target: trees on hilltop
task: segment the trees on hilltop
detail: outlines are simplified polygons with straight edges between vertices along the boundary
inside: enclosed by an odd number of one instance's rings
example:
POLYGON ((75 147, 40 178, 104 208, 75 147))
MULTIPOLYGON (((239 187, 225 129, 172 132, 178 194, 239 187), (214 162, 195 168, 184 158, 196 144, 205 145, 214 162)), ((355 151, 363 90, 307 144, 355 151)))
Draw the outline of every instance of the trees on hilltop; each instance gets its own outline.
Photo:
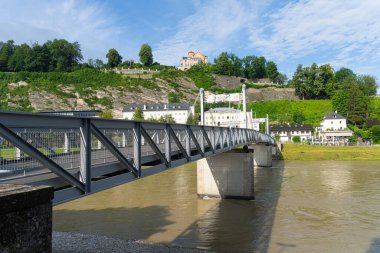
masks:
POLYGON ((153 56, 151 47, 147 43, 143 43, 141 47, 139 52, 140 62, 145 66, 149 66, 153 64, 153 56))

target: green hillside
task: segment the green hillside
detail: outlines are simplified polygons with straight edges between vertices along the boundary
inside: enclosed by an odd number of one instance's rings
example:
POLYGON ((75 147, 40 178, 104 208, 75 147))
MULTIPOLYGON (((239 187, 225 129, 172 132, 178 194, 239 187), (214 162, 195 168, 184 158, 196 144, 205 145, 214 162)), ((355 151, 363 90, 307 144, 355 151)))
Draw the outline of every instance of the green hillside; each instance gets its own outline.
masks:
POLYGON ((280 100, 275 101, 268 101, 249 103, 246 110, 253 110, 254 114, 256 113, 256 117, 261 118, 266 117, 266 113, 269 115, 269 119, 271 123, 284 123, 291 122, 293 117, 294 113, 300 112, 304 115, 306 119, 304 123, 307 124, 311 124, 314 126, 318 126, 320 121, 323 117, 323 116, 332 111, 332 107, 331 100, 302 100, 298 101, 280 100))

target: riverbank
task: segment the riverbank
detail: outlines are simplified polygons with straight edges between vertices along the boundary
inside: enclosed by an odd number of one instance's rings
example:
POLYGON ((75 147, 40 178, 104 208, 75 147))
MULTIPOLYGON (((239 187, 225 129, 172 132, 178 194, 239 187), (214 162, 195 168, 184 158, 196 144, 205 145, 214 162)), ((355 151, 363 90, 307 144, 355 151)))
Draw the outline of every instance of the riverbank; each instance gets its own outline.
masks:
POLYGON ((147 253, 151 252, 164 253, 168 252, 171 253, 206 253, 211 251, 207 251, 196 249, 189 249, 178 247, 171 247, 161 244, 153 244, 141 242, 139 241, 123 240, 111 237, 95 235, 66 232, 53 232, 53 236, 52 240, 53 244, 53 253, 97 253, 95 252, 104 253, 124 253, 128 252, 141 253, 147 253))
POLYGON ((300 144, 292 144, 288 143, 283 145, 282 155, 284 160, 348 160, 380 160, 380 146, 316 146, 300 144))

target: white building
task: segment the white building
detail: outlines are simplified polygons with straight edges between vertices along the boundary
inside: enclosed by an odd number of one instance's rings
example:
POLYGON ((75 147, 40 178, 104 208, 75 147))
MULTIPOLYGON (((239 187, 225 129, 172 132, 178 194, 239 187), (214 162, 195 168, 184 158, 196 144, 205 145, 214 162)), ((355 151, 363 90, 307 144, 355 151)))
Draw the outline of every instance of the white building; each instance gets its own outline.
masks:
MULTIPOLYGON (((239 128, 245 128, 244 116, 244 112, 236 109, 230 108, 212 108, 205 112, 205 125, 212 126, 230 127, 239 128)), ((259 131, 259 125, 261 121, 252 118, 252 112, 247 112, 247 128, 259 131)))
POLYGON ((138 108, 142 109, 144 115, 144 119, 158 119, 162 116, 168 115, 170 114, 174 119, 176 123, 185 124, 191 112, 194 116, 194 107, 186 103, 151 103, 149 104, 128 104, 124 107, 123 112, 123 118, 131 120, 133 116, 135 110, 138 108))
POLYGON ((316 127, 317 137, 323 144, 331 143, 335 145, 336 144, 344 144, 348 142, 348 137, 351 137, 353 135, 352 131, 347 128, 347 122, 346 118, 340 115, 335 111, 326 115, 321 121, 320 126, 316 127))
POLYGON ((290 125, 285 124, 281 125, 271 125, 270 128, 270 135, 275 138, 275 134, 279 136, 279 141, 282 142, 292 142, 293 137, 298 136, 299 136, 302 142, 313 139, 312 138, 312 133, 313 129, 312 125, 308 124, 294 125, 290 125))

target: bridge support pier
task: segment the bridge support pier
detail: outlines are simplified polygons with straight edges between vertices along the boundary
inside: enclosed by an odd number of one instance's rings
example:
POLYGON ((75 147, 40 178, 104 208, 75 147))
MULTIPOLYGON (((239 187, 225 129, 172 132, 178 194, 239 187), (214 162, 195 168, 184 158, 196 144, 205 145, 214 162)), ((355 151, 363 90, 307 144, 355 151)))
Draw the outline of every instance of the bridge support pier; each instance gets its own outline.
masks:
POLYGON ((249 200, 254 199, 254 178, 253 155, 252 153, 237 153, 233 151, 224 153, 201 159, 197 161, 197 192, 200 197, 205 197, 228 198, 249 200))
POLYGON ((271 146, 264 144, 257 144, 250 146, 254 151, 254 166, 263 167, 271 167, 272 165, 272 146, 271 146))

